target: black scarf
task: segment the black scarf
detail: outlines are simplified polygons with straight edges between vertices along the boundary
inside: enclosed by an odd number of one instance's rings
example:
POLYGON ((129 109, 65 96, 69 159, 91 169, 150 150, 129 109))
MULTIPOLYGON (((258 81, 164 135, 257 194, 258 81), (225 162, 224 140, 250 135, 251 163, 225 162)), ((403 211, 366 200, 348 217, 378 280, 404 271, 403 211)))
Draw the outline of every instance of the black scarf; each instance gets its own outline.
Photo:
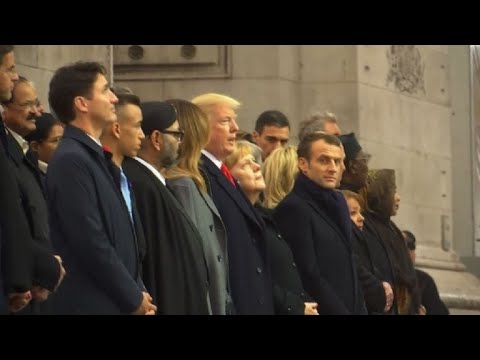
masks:
POLYGON ((320 207, 339 228, 346 238, 348 242, 351 242, 351 220, 347 203, 342 193, 336 190, 322 188, 302 173, 297 176, 296 185, 307 191, 316 204, 320 207))

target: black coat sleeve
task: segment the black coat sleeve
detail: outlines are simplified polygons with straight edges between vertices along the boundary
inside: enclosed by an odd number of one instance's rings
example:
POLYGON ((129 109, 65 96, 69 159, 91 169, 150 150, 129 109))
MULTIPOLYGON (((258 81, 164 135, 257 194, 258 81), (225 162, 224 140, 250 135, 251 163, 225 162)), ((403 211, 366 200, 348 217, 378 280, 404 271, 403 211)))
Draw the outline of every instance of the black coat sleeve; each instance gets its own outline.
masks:
POLYGON ((32 254, 31 247, 33 241, 29 233, 29 229, 27 220, 22 210, 19 190, 15 179, 10 170, 9 163, 2 145, 0 145, 0 222, 1 238, 2 242, 1 247, 1 265, 4 284, 5 292, 23 292, 29 290, 32 284, 32 254))
POLYGON ((367 309, 370 314, 375 313, 379 314, 384 313, 384 309, 386 304, 386 296, 382 281, 371 272, 368 267, 368 250, 360 242, 360 241, 354 233, 353 242, 354 256, 357 267, 357 271, 360 283, 362 288, 367 309))

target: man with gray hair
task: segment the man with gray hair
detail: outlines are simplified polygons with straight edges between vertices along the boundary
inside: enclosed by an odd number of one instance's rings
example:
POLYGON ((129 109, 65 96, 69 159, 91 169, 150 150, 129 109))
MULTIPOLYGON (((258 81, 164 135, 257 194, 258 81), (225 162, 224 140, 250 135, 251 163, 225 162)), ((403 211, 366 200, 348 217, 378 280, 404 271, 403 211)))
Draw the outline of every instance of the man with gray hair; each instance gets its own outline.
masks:
POLYGON ((338 124, 337 116, 333 113, 326 111, 322 113, 316 112, 311 115, 304 121, 300 123, 299 127, 299 131, 298 135, 299 141, 302 141, 305 136, 311 133, 318 131, 322 131, 332 135, 338 136, 342 134, 338 124))

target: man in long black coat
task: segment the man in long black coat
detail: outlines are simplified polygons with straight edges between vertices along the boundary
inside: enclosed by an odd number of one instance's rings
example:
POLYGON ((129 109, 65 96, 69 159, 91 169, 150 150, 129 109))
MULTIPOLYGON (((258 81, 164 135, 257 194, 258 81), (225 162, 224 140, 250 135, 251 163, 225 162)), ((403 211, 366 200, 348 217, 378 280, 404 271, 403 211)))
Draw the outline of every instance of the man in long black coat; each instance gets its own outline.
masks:
POLYGON ((166 186, 164 178, 161 173, 161 169, 172 164, 176 160, 178 145, 182 135, 178 127, 175 108, 170 104, 162 102, 146 102, 141 104, 143 117, 142 128, 146 137, 137 158, 126 158, 122 165, 127 177, 132 184, 136 199, 136 203, 142 222, 146 243, 146 255, 143 261, 143 281, 158 308, 157 314, 193 314, 206 315, 211 312, 208 294, 208 274, 200 234, 183 209, 181 205, 166 186))
POLYGON ((232 297, 237 313, 243 315, 274 314, 272 282, 266 255, 265 228, 263 221, 253 207, 222 161, 234 151, 236 133, 239 129, 237 124, 235 111, 239 104, 236 100, 219 94, 203 94, 191 100, 209 115, 211 136, 208 144, 202 152, 201 169, 205 174, 210 194, 221 216, 226 228, 228 241, 229 271, 232 297))
POLYGON ((136 241, 135 231, 128 211, 109 170, 99 138, 107 123, 117 120, 114 105, 118 100, 110 90, 105 76, 106 70, 101 64, 93 62, 80 62, 58 69, 50 82, 49 100, 52 109, 61 121, 67 124, 63 138, 49 165, 46 181, 51 237, 54 248, 61 256, 68 274, 52 298, 54 314, 132 314, 145 315, 152 314, 156 310, 142 284, 138 245, 136 241))
MULTIPOLYGON (((3 109, 0 104, 0 224, 0 314, 6 314, 10 310, 18 310, 27 305, 31 298, 30 290, 32 283, 32 255, 30 249, 32 239, 28 230, 28 224, 21 207, 19 192, 15 178, 9 170, 9 164, 7 156, 7 136, 3 121, 3 109), (3 295, 8 293, 8 298, 3 295)), ((14 49, 12 45, 0 45, 0 102, 9 101, 11 97, 13 88, 13 82, 19 79, 15 69, 14 49)))
POLYGON ((311 295, 318 304, 318 314, 366 314, 362 290, 358 278, 351 237, 351 222, 347 205, 343 195, 335 189, 344 156, 339 139, 326 133, 313 133, 305 137, 299 145, 298 150, 300 172, 291 193, 282 200, 275 210, 273 216, 283 236, 290 245, 306 291, 311 295))

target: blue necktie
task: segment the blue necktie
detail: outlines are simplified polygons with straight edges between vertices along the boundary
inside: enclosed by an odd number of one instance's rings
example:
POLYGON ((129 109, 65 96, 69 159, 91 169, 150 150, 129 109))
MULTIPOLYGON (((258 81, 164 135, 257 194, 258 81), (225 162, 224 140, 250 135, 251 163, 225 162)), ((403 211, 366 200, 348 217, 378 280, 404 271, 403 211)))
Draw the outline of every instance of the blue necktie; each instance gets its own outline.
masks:
POLYGON ((128 209, 129 213, 132 222, 133 224, 132 206, 130 190, 128 180, 124 173, 122 169, 120 171, 120 185, 122 194, 128 209))

